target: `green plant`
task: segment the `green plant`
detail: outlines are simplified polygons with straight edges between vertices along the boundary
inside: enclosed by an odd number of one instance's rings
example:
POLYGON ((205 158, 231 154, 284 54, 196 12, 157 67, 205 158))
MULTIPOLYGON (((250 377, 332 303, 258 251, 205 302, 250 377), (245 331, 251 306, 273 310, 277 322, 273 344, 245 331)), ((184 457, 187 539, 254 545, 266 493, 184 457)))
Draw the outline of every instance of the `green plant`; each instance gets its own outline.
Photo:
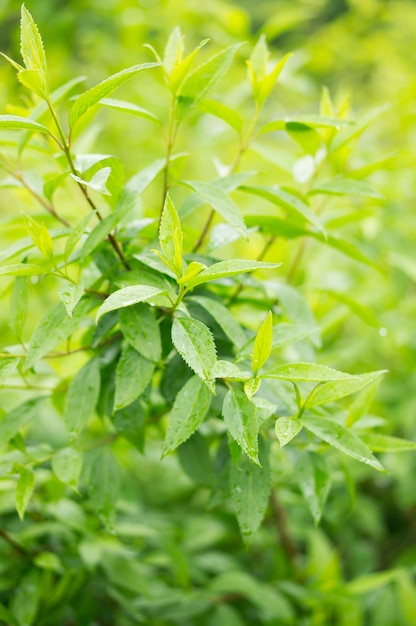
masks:
MULTIPOLYGON (((376 274, 386 269, 340 232, 358 218, 356 207, 333 214, 341 197, 378 204, 382 196, 350 173, 349 160, 357 139, 367 129, 369 118, 352 122, 345 102, 335 105, 324 89, 318 115, 275 115, 271 95, 290 55, 270 66, 268 46, 261 36, 247 61, 248 81, 244 80, 241 113, 231 87, 222 99, 210 97, 235 62, 242 68, 242 49, 236 44, 209 56, 204 42, 186 56, 180 29, 173 30, 162 57, 152 48, 156 61, 128 67, 79 95, 81 78, 52 90, 42 41, 30 13, 22 6, 21 49, 24 66, 8 58, 31 97, 26 110, 0 116, 2 139, 1 164, 7 175, 3 186, 15 189, 28 208, 9 222, 19 236, 2 254, 1 274, 10 290, 10 324, 16 345, 3 346, 0 365, 6 407, 0 423, 1 461, 7 522, 0 532, 5 559, 2 565, 0 619, 11 624, 139 623, 156 624, 299 624, 343 623, 346 607, 360 618, 360 604, 355 595, 394 580, 404 593, 412 586, 407 570, 394 570, 345 584, 327 541, 312 524, 319 524, 332 482, 353 484, 360 471, 348 457, 384 474, 385 470, 373 453, 415 449, 413 442, 378 432, 382 421, 368 413, 384 370, 346 374, 322 346, 321 329, 305 296, 307 264, 341 266, 354 279, 358 262, 376 274), (124 164, 118 156, 82 151, 97 112, 104 108, 138 117, 155 126, 155 135, 165 136, 164 154, 124 182, 124 164), (212 549, 234 522, 229 511, 235 514, 244 542, 256 550, 256 537, 263 534, 261 565, 249 574, 243 564, 212 549), (165 92, 165 112, 109 97, 132 78, 152 71, 156 93, 165 92), (203 135, 200 122, 209 116, 229 128, 237 140, 222 143, 203 135), (289 508, 294 507, 308 533, 309 570, 299 565, 303 548, 289 508), (265 552, 275 528, 279 539, 278 566, 265 552), (324 578, 328 593, 307 580, 324 578), (328 576, 318 568, 320 557, 331 571, 328 576), (217 174, 206 176, 215 157, 217 174), (273 166, 264 165, 261 154, 272 158, 273 166), (282 502, 281 485, 290 486, 282 502), (13 498, 21 522, 12 514, 13 498), (19 237, 24 223, 28 237, 19 237), (279 140, 284 154, 274 151, 279 140)), ((371 311, 344 291, 321 285, 314 294, 340 302, 358 316, 378 326, 371 311)))

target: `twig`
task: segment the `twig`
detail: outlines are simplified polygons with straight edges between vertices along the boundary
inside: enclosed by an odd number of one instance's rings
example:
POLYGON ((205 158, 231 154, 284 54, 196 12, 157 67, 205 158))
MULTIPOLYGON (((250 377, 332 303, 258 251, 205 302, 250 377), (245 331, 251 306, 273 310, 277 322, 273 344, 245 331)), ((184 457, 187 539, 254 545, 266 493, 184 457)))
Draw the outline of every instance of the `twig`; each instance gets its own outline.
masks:
POLYGON ((25 557, 29 557, 29 553, 26 548, 13 538, 6 530, 2 529, 0 529, 0 537, 5 541, 17 552, 21 555, 25 557))

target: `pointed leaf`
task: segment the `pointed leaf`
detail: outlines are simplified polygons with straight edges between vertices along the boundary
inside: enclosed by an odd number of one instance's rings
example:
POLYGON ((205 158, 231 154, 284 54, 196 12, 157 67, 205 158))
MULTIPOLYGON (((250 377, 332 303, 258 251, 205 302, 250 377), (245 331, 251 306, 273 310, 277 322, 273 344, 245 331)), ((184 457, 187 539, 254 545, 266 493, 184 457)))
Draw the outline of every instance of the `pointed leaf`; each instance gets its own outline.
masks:
POLYGON ((84 93, 77 97, 73 105, 70 113, 69 124, 72 129, 80 118, 102 99, 110 95, 112 92, 138 73, 144 70, 159 66, 159 63, 146 63, 130 67, 115 74, 109 77, 84 93))
POLYGON ((332 420, 332 419, 315 416, 305 416, 302 420, 304 426, 319 438, 348 455, 365 464, 370 466, 380 472, 386 473, 383 467, 373 455, 366 445, 351 431, 339 423, 332 420))
POLYGON ((274 269, 280 266, 282 263, 270 263, 258 261, 253 261, 236 259, 215 263, 200 273, 187 284, 187 289, 192 289, 196 286, 209 281, 254 271, 260 269, 274 269))
POLYGON ((256 376, 258 371, 265 365, 270 355, 272 347, 272 330, 273 316, 271 311, 269 311, 257 334, 254 345, 252 361, 252 367, 254 375, 256 376))
POLYGON ((120 474, 119 467, 113 454, 108 449, 104 448, 96 451, 91 466, 88 487, 89 494, 92 505, 109 530, 113 529, 115 510, 116 505, 119 494, 120 474))
POLYGON ((281 447, 285 446, 287 444, 299 433, 303 426, 301 421, 293 417, 280 417, 275 423, 275 431, 281 447))
POLYGON ((416 443, 402 438, 395 437, 373 432, 366 432, 364 433, 360 433, 360 438, 367 445, 370 450, 377 452, 389 452, 393 453, 405 451, 416 450, 416 443))
POLYGON ((99 104, 111 109, 114 110, 134 115, 135 116, 143 118, 153 122, 159 123, 158 117, 151 112, 135 104, 129 102, 113 99, 108 98, 104 98, 99 101, 99 104))
POLYGON ((275 378, 285 380, 304 382, 315 382, 358 379, 357 377, 333 369, 326 366, 309 363, 292 363, 279 366, 262 374, 262 378, 275 378))
POLYGON ((331 479, 328 468, 322 456, 312 452, 302 452, 295 465, 294 474, 297 481, 314 520, 315 524, 319 524, 327 497, 330 489, 331 479))
POLYGON ((83 456, 80 451, 73 447, 66 447, 58 451, 54 456, 51 463, 53 471, 60 481, 71 486, 77 487, 78 479, 82 468, 83 456))
POLYGON ((0 276, 33 276, 45 274, 49 271, 47 268, 41 266, 28 263, 19 263, 0 267, 0 276))
POLYGON ((179 217, 174 205, 167 193, 160 221, 159 236, 160 246, 164 256, 168 263, 168 265, 178 278, 182 276, 182 258, 183 238, 182 229, 179 217))
POLYGON ((20 49, 22 57, 26 67, 29 69, 40 70, 46 74, 47 70, 46 58, 42 40, 40 34, 31 14, 30 13, 23 4, 21 8, 21 28, 20 49))
POLYGON ((0 443, 5 444, 12 438, 25 426, 39 414, 39 405, 46 397, 41 397, 33 398, 19 405, 6 414, 0 421, 0 443))
POLYGON ((148 360, 156 362, 160 360, 162 347, 161 346, 160 326, 156 320, 153 308, 145 304, 138 304, 119 310, 119 320, 120 328, 125 338, 129 343, 133 347, 148 360))
POLYGON ((29 297, 29 283, 27 278, 22 276, 15 279, 10 300, 10 319, 9 323, 12 330, 17 339, 21 340, 23 328, 27 317, 29 297))
POLYGON ((213 369, 212 372, 213 377, 239 381, 249 381, 252 377, 250 372, 241 370, 233 363, 229 361, 222 360, 218 360, 213 369))
POLYGON ((204 419, 208 411, 211 401, 211 394, 204 382, 198 376, 192 376, 182 388, 176 397, 170 417, 162 457, 172 452, 192 435, 204 419))
POLYGON ((110 311, 121 309, 137 303, 151 300, 164 293, 162 290, 146 285, 136 285, 123 288, 111 294, 99 309, 96 316, 96 322, 106 313, 110 311))
POLYGON ((211 391, 214 391, 214 387, 212 371, 217 361, 215 344, 211 332, 207 326, 198 320, 190 318, 175 318, 172 327, 172 340, 175 347, 178 352, 191 369, 203 380, 211 391))
POLYGON ((223 414, 224 420, 231 435, 251 460, 258 465, 260 465, 258 457, 258 426, 255 411, 255 406, 250 401, 244 393, 236 389, 232 388, 226 394, 223 405, 223 414))
POLYGON ((98 400, 100 388, 100 376, 98 360, 93 358, 83 366, 71 381, 67 394, 64 418, 68 431, 71 437, 77 436, 84 428, 93 414, 98 400))
POLYGON ((16 485, 15 500, 17 511, 20 519, 23 520, 26 509, 35 488, 35 476, 33 470, 22 467, 18 470, 20 475, 16 485))
POLYGON ((358 391, 364 388, 368 385, 372 383, 384 374, 387 370, 382 370, 380 371, 372 372, 349 378, 333 382, 329 382, 318 387, 308 402, 308 407, 313 407, 336 401, 342 398, 358 391))
POLYGON ((220 119, 230 126, 240 135, 241 135, 243 127, 243 121, 237 111, 216 100, 206 99, 198 104, 198 108, 201 112, 209 114, 220 119))
POLYGON ((32 119, 14 115, 0 115, 0 130, 27 130, 49 134, 51 134, 48 128, 32 120, 32 119))
POLYGON ((314 187, 309 193, 310 195, 317 194, 342 195, 350 195, 368 197, 380 199, 384 197, 381 194, 374 190, 366 184, 360 181, 343 177, 337 177, 327 182, 314 187))
POLYGON ((117 410, 124 408, 141 395, 151 381, 155 364, 145 358, 127 343, 123 350, 116 369, 115 392, 114 409, 117 410))
POLYGON ((84 292, 84 286, 82 282, 76 284, 65 282, 59 289, 59 296, 64 305, 69 316, 72 317, 74 309, 80 300, 84 292))
POLYGON ((217 323, 230 340, 234 343, 237 348, 241 347, 246 341, 246 336, 244 331, 226 307, 221 301, 202 296, 192 296, 191 300, 204 308, 217 323))
POLYGON ((142 453, 144 449, 145 433, 145 413, 139 398, 124 408, 114 413, 112 419, 117 432, 142 453))

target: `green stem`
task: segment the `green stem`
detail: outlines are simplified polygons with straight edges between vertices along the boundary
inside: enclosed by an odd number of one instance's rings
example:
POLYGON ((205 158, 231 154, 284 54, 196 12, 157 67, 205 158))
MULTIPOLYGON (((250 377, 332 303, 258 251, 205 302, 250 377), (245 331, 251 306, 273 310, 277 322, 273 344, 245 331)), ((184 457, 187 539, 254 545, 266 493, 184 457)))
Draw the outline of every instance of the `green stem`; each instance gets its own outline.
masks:
POLYGON ((161 212, 162 213, 165 202, 169 189, 169 179, 170 161, 173 147, 176 139, 177 127, 175 127, 175 121, 176 99, 174 95, 171 95, 169 111, 169 115, 168 128, 166 140, 166 161, 163 178, 163 188, 161 212))

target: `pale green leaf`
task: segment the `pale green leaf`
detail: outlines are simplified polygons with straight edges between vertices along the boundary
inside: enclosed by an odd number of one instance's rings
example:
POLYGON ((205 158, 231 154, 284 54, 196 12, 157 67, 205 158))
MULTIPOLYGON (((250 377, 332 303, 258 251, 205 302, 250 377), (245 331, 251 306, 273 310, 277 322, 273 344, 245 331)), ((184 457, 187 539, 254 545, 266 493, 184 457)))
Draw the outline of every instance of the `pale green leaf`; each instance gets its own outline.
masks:
POLYGON ((160 360, 162 350, 161 343, 160 327, 155 317, 154 310, 148 305, 140 303, 120 310, 119 315, 119 320, 120 328, 125 338, 129 343, 133 347, 148 360, 156 362, 160 360))
POLYGON ((122 409, 131 403, 142 394, 152 379, 154 368, 154 364, 143 356, 133 348, 130 344, 126 344, 123 349, 116 370, 114 410, 122 409))
POLYGON ((98 311, 96 317, 96 322, 107 312, 120 309, 142 302, 149 301, 164 293, 162 290, 146 285, 133 285, 116 291, 109 296, 101 306, 98 311))
POLYGON ((273 316, 271 311, 269 311, 264 321, 260 327, 255 339, 252 360, 252 367, 254 375, 257 375, 258 371, 265 365, 271 353, 272 347, 272 330, 273 316))
MULTIPOLYGON (((19 360, 18 358, 10 357, 10 358, 2 356, 0 360, 0 387, 9 377, 15 373, 19 360)), ((1 425, 1 420, 0 423, 1 425)))
POLYGON ((49 134, 51 134, 48 128, 29 118, 13 115, 0 115, 0 130, 27 130, 49 134))
POLYGON ((111 173, 111 167, 104 167, 94 174, 90 180, 86 180, 72 173, 70 175, 74 180, 83 186, 91 189, 95 191, 104 195, 111 195, 109 191, 106 186, 107 181, 111 173))
POLYGON ((24 519, 25 512, 34 490, 35 486, 35 476, 33 470, 23 467, 19 468, 19 477, 16 485, 15 500, 16 507, 20 520, 24 519))
POLYGON ((248 236, 247 229, 242 216, 240 210, 227 193, 217 186, 212 183, 201 181, 182 181, 183 184, 189 187, 194 191, 224 219, 226 223, 231 226, 245 238, 248 236))
POLYGON ((104 98, 99 101, 99 104, 111 109, 122 112, 146 119, 153 122, 159 123, 159 118, 151 112, 135 104, 129 102, 113 99, 108 98, 104 98))
POLYGON ((70 383, 67 395, 64 416, 64 420, 71 438, 77 436, 87 424, 94 411, 99 396, 100 386, 100 376, 98 359, 91 359, 80 369, 70 383))
POLYGON ((284 416, 276 420, 275 425, 275 432, 281 447, 286 445, 301 431, 302 427, 302 422, 294 417, 288 417, 284 416))
POLYGON ((318 185, 314 187, 310 190, 309 194, 349 195, 358 196, 369 197, 378 199, 383 198, 383 195, 376 191, 366 184, 360 181, 340 176, 329 181, 318 185))
POLYGON ((66 242, 64 253, 64 258, 67 263, 72 253, 84 234, 89 222, 94 214, 91 210, 91 212, 82 218, 75 226, 71 231, 66 242))
POLYGON ((195 302, 203 308, 217 323, 227 336, 235 345, 238 348, 245 344, 246 340, 246 336, 244 331, 234 317, 222 302, 215 299, 202 296, 192 296, 191 301, 195 302))
POLYGON ((86 113, 95 105, 108 96, 116 89, 138 73, 144 70, 159 66, 159 63, 144 63, 127 68, 109 77, 76 98, 71 110, 69 121, 70 127, 73 128, 80 118, 86 113))
POLYGON ((263 520, 267 508, 271 490, 271 476, 268 459, 267 451, 260 456, 262 466, 260 467, 251 462, 244 454, 236 465, 232 462, 230 472, 230 480, 231 498, 243 539, 246 543, 250 543, 253 536, 257 531, 263 520))
POLYGON ((117 500, 119 495, 120 475, 119 467, 115 458, 111 451, 106 448, 97 449, 91 464, 88 486, 88 490, 91 503, 96 512, 103 521, 109 530, 113 530, 114 517, 117 500))
POLYGON ((255 411, 255 407, 243 392, 233 388, 226 393, 223 405, 223 416, 228 430, 233 438, 252 461, 260 466, 258 455, 258 426, 255 411))
POLYGON ((386 473, 383 467, 359 437, 346 427, 335 421, 329 418, 314 416, 304 416, 302 420, 304 427, 333 447, 380 472, 386 473))
POLYGON ((46 57, 41 36, 31 14, 30 13, 23 4, 21 8, 21 17, 20 48, 21 54, 26 67, 26 68, 34 70, 41 70, 46 76, 47 68, 46 57))
POLYGON ((27 214, 23 213, 24 220, 25 220, 28 233, 34 244, 47 259, 51 259, 53 256, 53 244, 49 232, 43 223, 40 223, 27 214))
POLYGON ((26 263, 19 263, 0 267, 0 276, 32 276, 46 274, 49 270, 46 268, 38 265, 26 263))
POLYGON ((61 285, 58 292, 60 298, 64 305, 69 316, 72 317, 73 312, 76 306, 80 300, 84 292, 84 286, 82 282, 76 284, 67 282, 66 282, 61 285))
POLYGON ((318 387, 308 402, 308 407, 313 407, 336 401, 342 398, 358 391, 370 384, 386 373, 386 370, 367 373, 334 382, 329 382, 318 387))
POLYGON ((279 366, 262 374, 262 378, 269 378, 287 380, 301 382, 318 382, 344 380, 353 380, 357 378, 349 374, 341 372, 323 365, 311 363, 292 363, 279 366))
POLYGON ((355 397, 353 401, 349 404, 348 415, 346 421, 346 426, 349 427, 366 415, 371 403, 375 396, 381 381, 381 374, 372 378, 371 376, 369 381, 355 397))
POLYGON ((9 323, 12 330, 17 339, 21 340, 23 328, 27 317, 29 298, 29 283, 27 277, 20 276, 16 278, 14 282, 10 300, 10 310, 9 315, 10 319, 9 323))
POLYGON ((377 452, 388 452, 395 453, 405 451, 416 450, 416 443, 402 438, 395 437, 373 432, 360 432, 360 438, 367 446, 371 450, 377 452))
POLYGON ((181 63, 184 49, 183 36, 179 27, 175 27, 171 33, 169 37, 164 51, 163 62, 164 69, 165 69, 168 76, 170 76, 173 70, 177 65, 181 63))
POLYGON ((212 371, 217 361, 215 344, 211 332, 207 326, 198 320, 180 317, 175 319, 172 326, 172 340, 175 347, 178 352, 191 369, 205 382, 211 391, 214 391, 214 385, 212 371))
POLYGON ((296 123, 302 124, 314 128, 331 128, 340 129, 346 127, 353 127, 354 123, 348 120, 323 116, 313 115, 297 115, 299 116, 282 118, 266 123, 261 129, 261 133, 273 132, 274 131, 285 130, 287 124, 296 123))
POLYGON ((80 451, 73 447, 66 447, 58 451, 54 456, 51 463, 54 473, 61 482, 76 487, 78 483, 78 479, 82 468, 83 456, 80 451))
POLYGON ((220 378, 232 380, 242 381, 246 381, 251 379, 251 373, 247 371, 242 370, 233 363, 229 361, 222 360, 218 360, 213 369, 212 374, 214 378, 220 378))
POLYGON ((240 135, 241 135, 243 128, 243 120, 237 111, 218 101, 209 99, 206 99, 199 103, 198 108, 201 112, 209 114, 223 121, 232 128, 240 135))
POLYGON ((33 398, 17 406, 0 419, 0 443, 6 444, 12 438, 25 426, 31 422, 39 413, 39 406, 46 396, 33 398))
POLYGON ((160 222, 159 237, 160 247, 169 267, 178 277, 182 277, 182 258, 183 238, 182 229, 179 217, 174 205, 168 193, 165 200, 160 222))
POLYGON ((163 451, 163 457, 172 452, 192 435, 204 419, 208 411, 211 401, 211 394, 204 382, 198 376, 192 376, 186 383, 179 392, 175 400, 170 416, 163 451))
POLYGON ((295 465, 294 472, 295 478, 298 483, 304 498, 309 508, 315 523, 318 524, 322 516, 323 509, 330 489, 331 481, 331 476, 323 456, 312 452, 302 451, 295 465))
POLYGON ((187 288, 188 290, 192 289, 196 286, 210 281, 254 271, 260 269, 274 269, 280 266, 282 263, 269 263, 265 262, 235 259, 235 260, 221 261, 212 265, 200 273, 188 283, 187 288))
MULTIPOLYGON (((240 172, 232 174, 212 180, 209 184, 216 187, 225 193, 229 193, 237 189, 249 178, 253 176, 256 172, 240 172)), ((179 210, 179 216, 183 219, 189 216, 198 208, 204 204, 205 200, 199 195, 193 193, 185 199, 179 210)))
POLYGON ((45 75, 42 70, 32 69, 23 69, 18 72, 17 77, 20 83, 27 88, 32 91, 45 100, 48 96, 48 88, 45 75))

